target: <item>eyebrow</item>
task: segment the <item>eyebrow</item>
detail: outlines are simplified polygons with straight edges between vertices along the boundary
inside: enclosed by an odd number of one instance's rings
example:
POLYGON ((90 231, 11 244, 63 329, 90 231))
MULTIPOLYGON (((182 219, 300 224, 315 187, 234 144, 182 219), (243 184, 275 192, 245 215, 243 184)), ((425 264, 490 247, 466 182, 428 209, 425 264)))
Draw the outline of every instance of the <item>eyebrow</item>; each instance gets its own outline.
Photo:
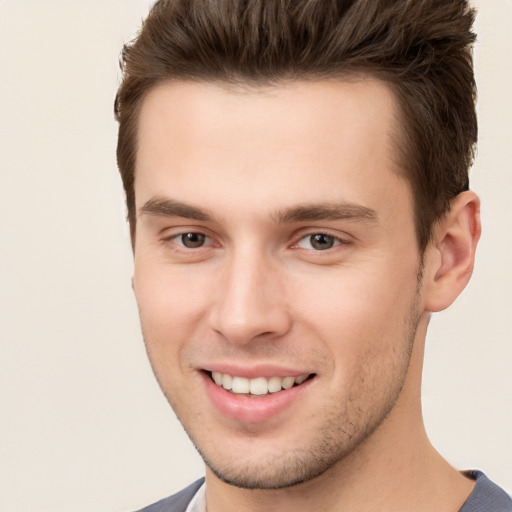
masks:
MULTIPOLYGON (((361 205, 349 202, 340 203, 318 203, 300 205, 284 209, 272 217, 280 224, 290 224, 300 222, 328 220, 349 220, 375 223, 379 220, 376 211, 361 205)), ((212 221, 215 217, 207 210, 168 198, 156 196, 147 201, 140 210, 140 214, 169 217, 180 217, 200 221, 212 221)))
POLYGON ((146 214, 155 216, 176 217, 181 217, 201 221, 210 221, 213 217, 208 211, 174 200, 156 196, 150 199, 144 204, 140 210, 140 214, 146 214))
POLYGON ((329 220, 345 220, 364 221, 374 223, 378 221, 377 211, 364 206, 349 202, 342 203, 312 204, 301 205, 286 209, 278 213, 277 218, 277 222, 285 224, 299 222, 329 220))

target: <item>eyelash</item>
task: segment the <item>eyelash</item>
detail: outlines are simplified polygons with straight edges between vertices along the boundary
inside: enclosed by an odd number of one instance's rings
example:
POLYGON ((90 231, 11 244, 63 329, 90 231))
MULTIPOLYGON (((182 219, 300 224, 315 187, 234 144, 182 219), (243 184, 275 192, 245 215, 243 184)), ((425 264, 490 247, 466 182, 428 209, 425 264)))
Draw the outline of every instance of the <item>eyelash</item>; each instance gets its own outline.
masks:
POLYGON ((329 233, 318 231, 320 232, 311 232, 304 235, 300 237, 296 243, 294 243, 292 247, 297 247, 306 250, 316 252, 325 252, 330 250, 341 245, 345 245, 349 244, 348 240, 342 238, 338 236, 333 235, 329 233), (310 245, 313 245, 313 240, 316 236, 316 238, 323 237, 327 238, 333 242, 331 246, 322 249, 316 248, 307 248, 300 245, 303 241, 309 240, 310 245))
MULTIPOLYGON (((341 245, 348 245, 350 242, 338 236, 319 231, 315 231, 303 235, 295 242, 291 246, 291 248, 297 248, 319 253, 322 252, 326 252, 341 245), (328 247, 321 249, 313 247, 310 248, 301 246, 300 243, 308 239, 313 246, 313 237, 325 237, 333 244, 328 247)), ((201 249, 215 244, 214 240, 205 233, 198 231, 186 231, 164 238, 163 242, 176 244, 179 248, 179 250, 192 251, 201 249), (187 235, 192 243, 194 243, 193 237, 199 237, 204 242, 210 240, 208 244, 202 243, 194 247, 185 246, 184 239, 187 235)))
MULTIPOLYGON (((210 240, 211 243, 214 240, 205 233, 197 231, 188 231, 180 233, 164 238, 163 241, 168 242, 176 244, 180 249, 189 250, 200 249, 206 246, 203 244, 196 247, 187 247, 183 242, 183 238, 187 236, 192 235, 202 237, 206 240, 210 240), (180 242, 175 240, 182 240, 180 242)), ((213 244, 209 243, 208 246, 213 244)))

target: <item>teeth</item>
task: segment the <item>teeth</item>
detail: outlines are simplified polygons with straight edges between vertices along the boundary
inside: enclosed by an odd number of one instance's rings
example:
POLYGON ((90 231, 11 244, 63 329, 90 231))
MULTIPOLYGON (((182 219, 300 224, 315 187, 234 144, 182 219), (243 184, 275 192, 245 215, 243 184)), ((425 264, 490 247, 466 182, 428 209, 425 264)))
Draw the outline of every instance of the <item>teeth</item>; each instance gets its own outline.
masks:
POLYGON ((264 395, 268 393, 268 386, 267 379, 265 378, 261 377, 259 378, 251 379, 249 383, 250 385, 249 390, 251 394, 258 395, 264 395))
POLYGON ((282 386, 284 389, 288 389, 292 387, 294 384, 295 383, 295 379, 292 377, 285 377, 282 381, 282 386))
POLYGON ((268 390, 270 393, 274 393, 282 390, 282 379, 279 377, 271 377, 268 381, 268 390))
POLYGON ((233 393, 240 394, 245 394, 249 393, 250 387, 249 379, 241 377, 237 377, 235 376, 232 380, 232 385, 231 389, 233 393))
POLYGON ((295 378, 295 383, 298 385, 302 384, 308 377, 308 375, 303 375, 295 378))
POLYGON ((227 390, 231 390, 232 388, 232 383, 233 379, 230 375, 226 374, 222 375, 222 387, 227 390))
POLYGON ((236 394, 267 395, 265 394, 278 392, 284 389, 289 389, 295 385, 301 385, 310 375, 306 374, 296 377, 272 377, 268 379, 264 377, 260 377, 252 379, 236 376, 232 376, 228 374, 223 374, 219 372, 212 372, 212 379, 217 385, 236 394))

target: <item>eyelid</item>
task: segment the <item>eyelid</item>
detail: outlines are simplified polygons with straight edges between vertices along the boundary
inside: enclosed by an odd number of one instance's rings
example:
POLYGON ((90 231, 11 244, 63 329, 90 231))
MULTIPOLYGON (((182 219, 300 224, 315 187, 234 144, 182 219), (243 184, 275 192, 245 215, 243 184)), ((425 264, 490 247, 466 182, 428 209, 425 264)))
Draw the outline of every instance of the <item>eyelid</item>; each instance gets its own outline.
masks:
POLYGON ((166 244, 167 243, 173 244, 178 250, 189 251, 196 251, 218 245, 214 236, 208 230, 198 226, 178 226, 180 227, 169 228, 162 231, 164 231, 160 237, 160 241, 166 244), (202 235, 205 237, 205 244, 196 248, 192 248, 186 247, 182 242, 178 241, 182 236, 190 233, 202 235))
POLYGON ((173 243, 176 243, 175 240, 179 240, 178 245, 188 250, 200 249, 206 247, 211 246, 213 242, 212 238, 206 234, 201 232, 195 231, 186 231, 181 233, 180 233, 167 238, 168 241, 173 241, 173 243), (196 248, 187 247, 182 243, 182 239, 184 235, 188 235, 189 234, 201 235, 205 237, 204 238, 205 243, 202 245, 196 248))
POLYGON ((330 250, 342 244, 341 240, 333 236, 322 233, 313 234, 308 236, 303 237, 297 242, 296 246, 302 249, 315 251, 316 252, 325 252, 330 250), (301 244, 304 242, 311 244, 311 238, 317 235, 320 235, 331 238, 333 241, 333 245, 322 249, 318 249, 314 247, 303 247, 301 244))
POLYGON ((312 228, 305 231, 302 230, 294 236, 294 241, 291 246, 292 248, 296 248, 318 252, 326 252, 335 248, 341 245, 348 245, 352 242, 352 238, 348 235, 344 233, 342 234, 338 232, 334 233, 328 229, 316 228, 312 228), (328 249, 324 249, 323 251, 314 249, 306 249, 299 246, 300 241, 315 235, 322 235, 334 238, 336 243, 332 248, 328 249))
MULTIPOLYGON (((170 227, 161 231, 160 241, 164 243, 171 243, 179 249, 187 251, 197 251, 214 246, 220 247, 222 244, 218 241, 218 237, 202 226, 185 226, 170 227), (189 233, 199 234, 205 237, 205 244, 196 248, 189 248, 182 244, 179 240, 182 236, 189 233)), ((293 235, 293 241, 289 247, 315 252, 327 252, 341 245, 350 245, 353 241, 353 237, 345 233, 334 230, 313 227, 309 228, 301 229, 293 235), (312 248, 310 249, 300 247, 299 243, 305 239, 315 235, 323 235, 331 237, 336 241, 332 248, 321 250, 312 248)))

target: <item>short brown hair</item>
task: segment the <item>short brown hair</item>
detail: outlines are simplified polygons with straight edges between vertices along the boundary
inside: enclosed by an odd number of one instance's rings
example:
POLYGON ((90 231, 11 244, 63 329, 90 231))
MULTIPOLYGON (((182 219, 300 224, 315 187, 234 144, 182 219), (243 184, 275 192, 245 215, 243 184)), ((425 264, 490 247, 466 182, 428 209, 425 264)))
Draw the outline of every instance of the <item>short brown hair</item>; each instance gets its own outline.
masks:
POLYGON ((185 80, 257 86, 279 83, 284 80, 304 80, 333 78, 361 72, 388 83, 398 100, 402 124, 399 151, 401 167, 411 186, 415 204, 415 221, 419 247, 422 252, 429 242, 433 224, 448 210, 451 199, 469 187, 468 172, 473 160, 477 131, 475 107, 476 93, 472 57, 474 10, 463 0, 160 0, 153 7, 136 39, 124 47, 121 60, 123 77, 115 102, 115 114, 119 124, 117 159, 125 191, 131 231, 134 238, 136 221, 134 186, 137 145, 137 126, 139 109, 148 91, 164 80, 185 80))

